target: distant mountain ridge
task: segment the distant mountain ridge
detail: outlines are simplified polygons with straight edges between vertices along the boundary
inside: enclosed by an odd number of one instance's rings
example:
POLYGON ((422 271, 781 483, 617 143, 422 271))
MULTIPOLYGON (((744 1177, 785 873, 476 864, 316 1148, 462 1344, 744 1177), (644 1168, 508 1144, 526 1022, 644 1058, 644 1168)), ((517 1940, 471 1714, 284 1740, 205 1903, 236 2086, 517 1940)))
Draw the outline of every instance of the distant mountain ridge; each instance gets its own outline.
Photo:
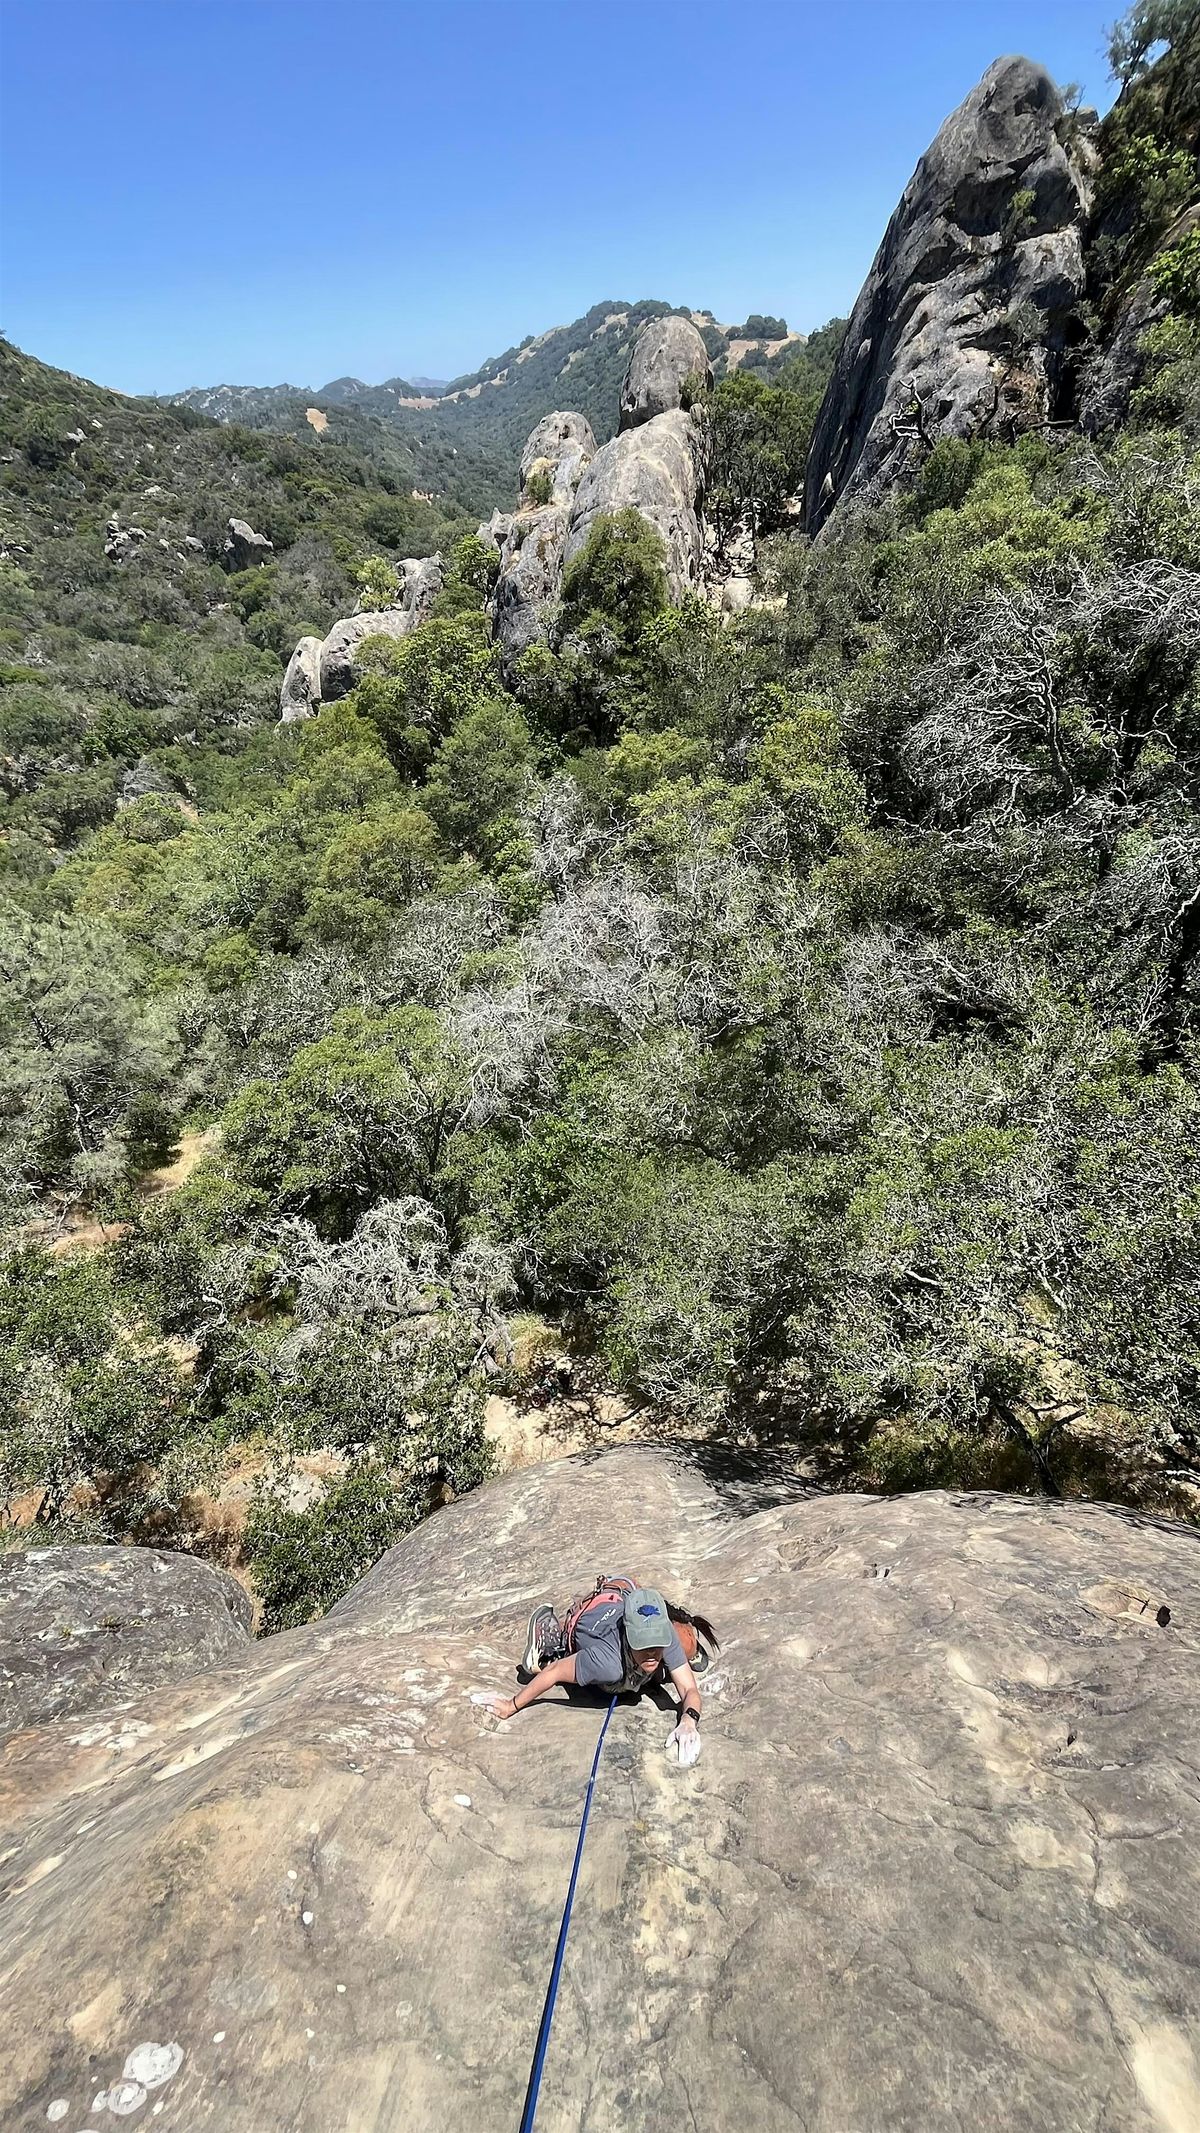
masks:
POLYGON ((392 424, 406 440, 421 487, 442 488, 447 461, 473 453, 480 477, 477 493, 481 510, 511 493, 524 441, 537 422, 556 408, 571 408, 586 417, 600 443, 613 434, 620 387, 636 335, 648 319, 674 312, 692 319, 701 332, 716 374, 749 357, 765 366, 782 351, 799 345, 800 336, 755 345, 729 337, 736 329, 722 326, 712 314, 657 299, 609 299, 596 304, 579 319, 535 334, 448 383, 423 377, 394 376, 376 385, 346 374, 318 388, 291 385, 195 387, 166 397, 224 422, 235 421, 251 427, 296 429, 306 409, 352 411, 392 424))

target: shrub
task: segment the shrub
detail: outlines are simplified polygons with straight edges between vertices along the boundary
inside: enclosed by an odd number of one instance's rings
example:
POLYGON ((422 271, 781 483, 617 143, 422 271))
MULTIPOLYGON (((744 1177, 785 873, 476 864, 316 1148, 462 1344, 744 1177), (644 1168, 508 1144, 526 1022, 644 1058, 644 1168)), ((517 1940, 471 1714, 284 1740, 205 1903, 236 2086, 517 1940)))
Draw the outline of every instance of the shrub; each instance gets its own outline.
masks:
POLYGON ((592 524, 583 547, 564 570, 562 593, 565 627, 596 614, 617 625, 628 636, 635 634, 669 602, 665 549, 660 535, 635 508, 626 508, 612 515, 600 514, 592 524))
POLYGON ((410 1493, 376 1462, 361 1459, 328 1484, 317 1501, 305 1509, 289 1509, 278 1492, 268 1487, 255 1494, 247 1521, 245 1542, 255 1586, 263 1606, 262 1629, 269 1634, 300 1625, 327 1611, 422 1514, 410 1493))

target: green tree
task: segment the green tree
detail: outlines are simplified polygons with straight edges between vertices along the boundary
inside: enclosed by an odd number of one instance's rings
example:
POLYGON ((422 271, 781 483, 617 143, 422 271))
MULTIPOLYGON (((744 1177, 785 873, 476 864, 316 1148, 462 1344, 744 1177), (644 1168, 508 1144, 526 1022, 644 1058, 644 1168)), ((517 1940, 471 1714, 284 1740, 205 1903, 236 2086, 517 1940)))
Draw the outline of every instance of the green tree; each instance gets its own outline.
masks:
POLYGON ((377 555, 365 558, 355 569, 353 576, 360 590, 360 603, 365 610, 385 609, 394 604, 399 594, 400 582, 397 570, 384 558, 377 555))
POLYGON ((170 1021, 140 1002, 134 971, 118 937, 104 923, 60 913, 38 922, 12 904, 0 910, 0 1158, 8 1194, 66 1184, 85 1194, 111 1186, 132 1166, 163 1154, 176 1124, 169 1084, 173 1065, 170 1021))
POLYGON ((747 517, 756 533, 770 531, 784 520, 786 503, 800 490, 815 411, 802 398, 781 386, 771 386, 752 372, 738 369, 720 380, 712 399, 712 461, 710 505, 722 533, 729 534, 740 520, 747 517))
POLYGON ((0 1391, 5 1419, 0 1435, 0 1493, 8 1502, 20 1491, 40 1491, 35 1523, 54 1527, 75 1518, 98 1534, 120 1537, 164 1495, 163 1465, 173 1449, 177 1456, 188 1410, 187 1384, 164 1346, 123 1329, 109 1256, 58 1261, 28 1244, 0 1263, 0 1391))
POLYGON ((467 1061, 444 1033, 435 1013, 410 1005, 380 1015, 345 1007, 333 1016, 328 1035, 298 1050, 281 1084, 255 1080, 229 1105, 223 1120, 224 1159, 233 1179, 256 1192, 264 1209, 302 1211, 329 1235, 346 1236, 361 1210, 377 1200, 410 1192, 454 1206, 456 1193, 445 1169, 450 1145, 470 1117, 471 1077, 467 1061))
POLYGON ((599 514, 592 524, 583 546, 567 565, 563 575, 562 598, 565 629, 586 625, 590 617, 599 616, 618 629, 628 643, 669 602, 665 552, 661 536, 638 511, 629 506, 613 514, 599 514))
POLYGON ((430 619, 405 638, 368 640, 361 656, 364 673, 351 699, 356 710, 376 726, 394 762, 410 777, 423 773, 439 740, 491 690, 494 660, 482 611, 430 619))
POLYGON ((424 790, 425 805, 445 836, 460 851, 490 868, 511 854, 523 808, 532 799, 538 754, 527 723, 512 703, 492 698, 465 714, 437 751, 424 790))

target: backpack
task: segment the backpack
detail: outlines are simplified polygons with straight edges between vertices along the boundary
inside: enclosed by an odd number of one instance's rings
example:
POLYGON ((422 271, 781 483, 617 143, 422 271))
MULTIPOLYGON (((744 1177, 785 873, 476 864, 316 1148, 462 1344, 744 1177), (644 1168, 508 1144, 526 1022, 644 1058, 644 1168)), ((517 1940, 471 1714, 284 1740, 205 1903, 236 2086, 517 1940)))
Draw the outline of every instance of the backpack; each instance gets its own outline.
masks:
POLYGON ((593 1593, 574 1602, 563 1619, 562 1630, 567 1652, 574 1652, 577 1627, 581 1618, 598 1607, 617 1602, 623 1603, 637 1588, 634 1580, 619 1576, 606 1577, 599 1574, 593 1593))
MULTIPOLYGON (((580 1619, 594 1609, 618 1601, 625 1603, 639 1588, 635 1580, 621 1576, 607 1576, 599 1574, 592 1593, 574 1602, 568 1610, 561 1624, 566 1651, 570 1653, 576 1649, 576 1632, 580 1619)), ((708 1665, 708 1658, 691 1623, 673 1619, 671 1625, 679 1640, 688 1663, 703 1670, 708 1665)))

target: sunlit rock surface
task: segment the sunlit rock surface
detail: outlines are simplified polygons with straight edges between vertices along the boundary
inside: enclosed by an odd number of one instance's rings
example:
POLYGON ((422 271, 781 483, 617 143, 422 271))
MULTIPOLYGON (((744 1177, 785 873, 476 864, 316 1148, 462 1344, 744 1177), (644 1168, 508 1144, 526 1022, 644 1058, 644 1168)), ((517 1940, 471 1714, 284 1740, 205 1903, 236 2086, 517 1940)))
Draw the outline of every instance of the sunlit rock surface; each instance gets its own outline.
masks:
POLYGON ((0 1779, 5 2125, 100 2133, 111 2117, 227 2133, 445 2133, 518 2124, 602 1704, 549 1702, 500 1727, 471 1702, 472 1691, 511 1686, 529 1607, 585 1587, 600 1567, 628 1567, 713 1616, 725 1647, 706 1683, 702 1760, 683 1774, 662 1753, 671 1718, 649 1702, 618 1708, 604 1752, 542 2094, 538 2131, 958 2133, 966 2126, 1038 2133, 1188 2133, 1200 2120, 1195 2017, 1200 1944, 1200 1539, 1122 1509, 941 1493, 895 1499, 806 1496, 788 1477, 744 1480, 704 1454, 630 1448, 526 1469, 439 1513, 389 1554, 323 1623, 212 1660, 198 1616, 195 1674, 7 1735, 0 1779))
POLYGON ((1072 128, 1058 89, 1044 69, 1021 57, 998 59, 943 126, 919 163, 893 214, 854 309, 816 423, 805 479, 805 529, 814 534, 850 507, 877 505, 891 489, 910 485, 933 444, 942 438, 987 436, 1001 442, 1044 424, 1054 411, 1084 288, 1083 230, 1090 199, 1090 150, 1072 128))

